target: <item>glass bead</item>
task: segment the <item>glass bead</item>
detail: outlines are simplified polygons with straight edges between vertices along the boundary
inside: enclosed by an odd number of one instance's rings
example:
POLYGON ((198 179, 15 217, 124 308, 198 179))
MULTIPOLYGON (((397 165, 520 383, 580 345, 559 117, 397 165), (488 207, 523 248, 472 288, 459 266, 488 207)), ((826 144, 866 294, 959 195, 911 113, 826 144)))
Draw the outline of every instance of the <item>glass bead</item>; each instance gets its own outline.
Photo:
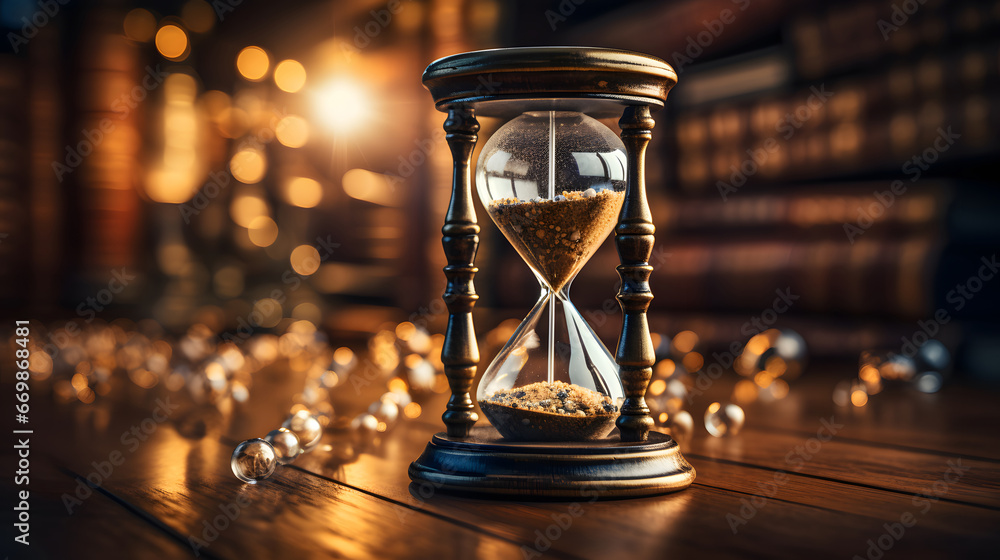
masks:
POLYGON ((236 477, 243 482, 253 484, 270 476, 274 471, 278 463, 277 454, 273 446, 263 439, 255 438, 241 442, 235 449, 231 459, 231 467, 236 477))
POLYGON ((392 427, 398 418, 399 414, 399 408, 395 401, 390 398, 383 398, 371 404, 367 412, 375 417, 379 422, 378 431, 383 432, 392 427))
POLYGON ((942 372, 949 368, 951 360, 950 354, 945 346, 939 341, 935 339, 931 339, 920 346, 917 357, 926 370, 934 370, 942 372))
POLYGON ((716 437, 722 437, 728 434, 734 435, 738 433, 744 424, 745 418, 745 414, 742 408, 737 405, 729 403, 725 404, 714 402, 707 409, 705 415, 705 425, 710 434, 716 437))
POLYGON ((278 463, 285 464, 291 463, 302 451, 298 437, 295 433, 285 428, 279 428, 270 432, 265 436, 264 440, 271 444, 277 454, 278 463))
POLYGON ((930 394, 938 392, 943 384, 943 377, 936 371, 925 371, 918 374, 914 380, 914 384, 919 391, 930 394))
POLYGON ((690 439, 694 429, 694 423, 693 418, 689 412, 682 410, 670 416, 668 420, 668 426, 670 430, 670 435, 679 443, 684 443, 690 439))
POLYGON ((375 435, 378 430, 379 422, 377 418, 371 414, 367 413, 362 413, 354 418, 351 423, 351 427, 363 437, 370 437, 375 435))
POLYGON ((317 446, 322 436, 323 429, 319 421, 307 410, 301 410, 288 417, 282 426, 296 434, 303 452, 308 452, 317 446))
POLYGON ((832 397, 835 404, 841 407, 845 407, 851 404, 852 381, 848 380, 838 382, 834 389, 832 397))

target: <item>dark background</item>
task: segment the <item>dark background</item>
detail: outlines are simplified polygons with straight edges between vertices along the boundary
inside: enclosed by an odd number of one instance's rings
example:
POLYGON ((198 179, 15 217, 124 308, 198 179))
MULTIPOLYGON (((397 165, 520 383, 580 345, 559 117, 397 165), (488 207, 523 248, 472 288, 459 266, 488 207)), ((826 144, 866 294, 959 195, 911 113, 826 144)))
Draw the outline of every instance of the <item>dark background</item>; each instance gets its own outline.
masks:
MULTIPOLYGON (((236 330, 262 298, 276 296, 281 309, 255 330, 280 330, 294 319, 310 320, 339 340, 362 339, 391 321, 419 320, 435 333, 443 329, 440 229, 450 187, 450 156, 439 129, 444 120, 419 82, 422 69, 435 58, 468 50, 519 45, 584 45, 623 48, 660 56, 678 70, 679 80, 657 122, 647 160, 647 182, 657 235, 651 327, 664 335, 693 329, 707 350, 746 340, 745 322, 767 317, 779 289, 800 297, 773 325, 799 330, 815 359, 855 358, 862 349, 877 347, 899 352, 923 333, 940 338, 954 353, 962 372, 982 378, 998 377, 997 286, 972 280, 995 251, 1000 233, 995 169, 1000 119, 1000 2, 811 2, 768 0, 653 2, 471 0, 312 2, 54 2, 2 1, 5 54, 0 55, 0 299, 12 315, 49 322, 151 318, 178 334, 199 323, 220 334, 236 330), (129 15, 186 30, 186 52, 168 59, 144 33, 123 25, 129 15), (230 174, 231 160, 254 137, 264 140, 255 153, 267 162, 265 173, 245 184, 230 174), (292 148, 272 139, 268 127, 285 115, 300 115, 310 127, 308 143, 292 148), (300 61, 308 76, 301 92, 283 92, 272 78, 277 61, 300 61), (268 71, 256 82, 241 76, 234 61, 251 44, 269 53, 268 71), (315 271, 296 247, 317 245, 317 237, 337 246, 315 271), (323 197, 311 208, 288 182, 299 176, 318 182, 323 197), (143 87, 148 67, 183 78, 143 87), (81 145, 86 154, 68 174, 56 171, 81 145), (949 131, 959 136, 949 145, 934 141, 949 131), (92 142, 103 121, 115 126, 92 142), (952 291, 967 284, 971 298, 952 291)), ((481 335, 503 319, 521 318, 538 294, 534 279, 478 207, 483 228, 476 319, 481 335)), ((609 240, 574 284, 573 297, 608 344, 619 329, 619 312, 597 313, 615 292, 617 255, 609 240)), ((480 145, 500 123, 484 121, 480 145)))

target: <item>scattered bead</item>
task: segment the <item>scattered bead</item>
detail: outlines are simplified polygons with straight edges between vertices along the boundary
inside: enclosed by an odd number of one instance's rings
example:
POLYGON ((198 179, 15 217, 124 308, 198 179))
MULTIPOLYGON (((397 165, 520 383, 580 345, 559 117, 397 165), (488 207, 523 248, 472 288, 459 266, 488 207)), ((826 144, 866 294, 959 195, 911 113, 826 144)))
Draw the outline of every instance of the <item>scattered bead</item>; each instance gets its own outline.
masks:
POLYGON ((273 446, 263 439, 255 438, 241 442, 235 449, 231 459, 231 467, 236 477, 243 482, 253 484, 270 476, 274 471, 278 463, 277 454, 273 446))
POLYGON ((693 418, 689 412, 683 410, 669 416, 668 427, 671 435, 677 442, 682 444, 688 441, 693 433, 694 427, 694 423, 693 418))
POLYGON ((282 426, 287 429, 295 433, 298 438, 303 452, 309 452, 318 444, 322 436, 322 427, 318 420, 306 410, 300 410, 286 419, 282 426))
POLYGON ((291 463, 302 451, 298 437, 295 433, 285 428, 279 428, 270 432, 265 436, 264 440, 271 444, 277 454, 278 463, 285 464, 291 463))
POLYGON ((714 402, 708 408, 705 414, 705 425, 710 434, 716 437, 722 437, 728 434, 735 435, 741 430, 745 420, 745 414, 742 408, 737 405, 729 403, 723 405, 718 402, 714 402))

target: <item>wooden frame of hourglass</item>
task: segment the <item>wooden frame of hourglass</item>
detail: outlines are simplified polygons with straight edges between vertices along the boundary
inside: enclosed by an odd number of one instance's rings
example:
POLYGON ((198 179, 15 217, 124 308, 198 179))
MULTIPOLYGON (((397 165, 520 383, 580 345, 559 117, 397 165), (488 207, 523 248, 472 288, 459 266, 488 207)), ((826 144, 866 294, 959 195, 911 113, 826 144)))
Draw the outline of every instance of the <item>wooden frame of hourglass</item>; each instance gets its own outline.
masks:
POLYGON ((648 281, 652 268, 648 263, 654 243, 654 228, 645 193, 644 170, 645 152, 654 124, 650 111, 661 108, 677 77, 672 67, 657 58, 625 51, 580 47, 503 48, 458 54, 437 60, 424 71, 423 82, 433 96, 437 109, 448 114, 443 127, 454 160, 451 200, 442 231, 447 283, 444 299, 450 314, 441 358, 452 393, 442 418, 447 430, 434 436, 422 455, 410 465, 409 474, 415 484, 429 483, 446 491, 497 496, 576 498, 585 497, 608 498, 656 494, 684 489, 694 481, 695 472, 670 436, 651 430, 654 424, 644 400, 655 359, 646 316, 652 297, 648 281), (527 111, 574 110, 597 118, 618 117, 628 158, 626 193, 614 236, 621 263, 618 269, 622 282, 617 297, 625 316, 615 354, 625 395, 614 432, 603 441, 535 443, 504 441, 492 426, 475 426, 478 420, 470 393, 480 359, 471 313, 478 298, 473 283, 480 228, 473 208, 471 166, 479 126, 477 116, 510 119, 527 111))

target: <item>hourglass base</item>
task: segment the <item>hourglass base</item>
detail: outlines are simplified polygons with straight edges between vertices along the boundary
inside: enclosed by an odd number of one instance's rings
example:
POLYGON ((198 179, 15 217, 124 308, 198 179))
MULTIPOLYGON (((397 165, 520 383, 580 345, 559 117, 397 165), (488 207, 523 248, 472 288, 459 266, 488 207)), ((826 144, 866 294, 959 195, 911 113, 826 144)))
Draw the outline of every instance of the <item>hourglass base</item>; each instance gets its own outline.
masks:
POLYGON ((650 432, 648 441, 640 443, 624 443, 619 440, 617 429, 607 438, 599 441, 530 443, 508 442, 490 425, 473 428, 469 438, 453 439, 442 432, 434 435, 423 454, 409 466, 409 475, 419 493, 419 485, 429 483, 436 490, 488 497, 526 499, 539 498, 581 500, 608 499, 657 495, 681 490, 691 485, 695 478, 695 470, 683 457, 676 442, 670 436, 657 432, 650 432))

